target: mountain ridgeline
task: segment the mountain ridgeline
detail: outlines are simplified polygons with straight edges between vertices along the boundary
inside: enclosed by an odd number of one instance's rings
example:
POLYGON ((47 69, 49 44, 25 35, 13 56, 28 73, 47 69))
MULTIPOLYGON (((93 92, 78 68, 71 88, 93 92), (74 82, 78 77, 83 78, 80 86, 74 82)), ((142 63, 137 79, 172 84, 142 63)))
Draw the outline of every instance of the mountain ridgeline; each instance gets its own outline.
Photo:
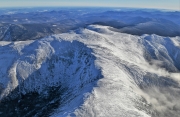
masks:
POLYGON ((103 8, 48 8, 24 8, 0 9, 0 116, 5 117, 83 117, 146 117, 178 117, 180 114, 180 24, 180 12, 174 11, 166 11, 150 9, 103 8))
POLYGON ((0 62, 2 67, 0 69, 0 90, 1 88, 0 116, 4 116, 8 117, 15 116, 22 116, 26 117, 37 116, 37 117, 44 116, 60 117, 71 116, 118 116, 126 117, 127 116, 150 117, 150 116, 157 117, 177 117, 179 114, 180 101, 179 96, 180 89, 179 84, 180 70, 180 66, 179 62, 180 58, 180 37, 171 37, 173 38, 159 36, 154 34, 150 35, 146 34, 141 36, 135 36, 128 34, 121 33, 116 31, 112 31, 113 28, 108 26, 90 25, 86 28, 82 28, 66 33, 50 36, 36 40, 32 40, 11 42, 5 41, 0 42, 0 62))

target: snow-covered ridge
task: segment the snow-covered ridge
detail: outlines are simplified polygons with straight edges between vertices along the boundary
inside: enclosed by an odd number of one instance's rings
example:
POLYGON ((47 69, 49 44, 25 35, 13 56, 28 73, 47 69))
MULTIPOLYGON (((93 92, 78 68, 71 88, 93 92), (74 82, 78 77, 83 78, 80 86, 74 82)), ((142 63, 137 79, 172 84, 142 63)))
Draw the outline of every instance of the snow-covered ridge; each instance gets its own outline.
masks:
POLYGON ((24 94, 35 91, 42 93, 47 87, 56 86, 63 86, 70 90, 63 96, 69 95, 63 106, 61 104, 58 109, 52 114, 53 117, 70 116, 79 116, 94 117, 98 116, 131 117, 162 116, 169 109, 174 112, 174 116, 179 113, 172 109, 175 107, 179 107, 179 105, 170 99, 175 99, 180 102, 177 92, 179 91, 180 72, 180 37, 171 38, 154 35, 149 35, 135 36, 128 34, 120 33, 110 30, 108 26, 91 25, 84 29, 80 29, 66 33, 47 37, 39 40, 31 41, 16 42, 12 43, 8 42, 0 42, 0 66, 0 79, 1 98, 10 94, 18 87, 20 92, 24 94), (160 102, 156 95, 163 87, 172 93, 177 95, 177 97, 167 95, 161 93, 157 96, 166 97, 160 102), (152 94, 155 89, 156 93, 152 94), (166 108, 162 108, 163 105, 166 108), (142 101, 144 99, 147 101, 142 101))
POLYGON ((41 92, 45 87, 59 85, 63 84, 64 85, 71 85, 75 86, 79 84, 84 83, 97 78, 98 76, 98 71, 95 67, 93 63, 95 57, 91 53, 92 50, 88 48, 80 42, 76 41, 68 42, 61 39, 56 39, 52 37, 36 41, 24 42, 17 42, 2 46, 1 49, 1 65, 5 67, 1 67, 1 71, 3 74, 3 70, 9 74, 4 73, 1 77, 1 81, 3 92, 1 96, 9 94, 12 91, 19 85, 22 85, 20 90, 23 93, 34 91, 41 92), (76 75, 82 79, 82 81, 76 81, 76 75), (86 71, 90 67, 92 71, 86 71), (83 72, 87 72, 87 74, 83 74, 83 72), (85 80, 86 75, 88 79, 85 80), (3 49, 8 49, 6 50, 3 49))

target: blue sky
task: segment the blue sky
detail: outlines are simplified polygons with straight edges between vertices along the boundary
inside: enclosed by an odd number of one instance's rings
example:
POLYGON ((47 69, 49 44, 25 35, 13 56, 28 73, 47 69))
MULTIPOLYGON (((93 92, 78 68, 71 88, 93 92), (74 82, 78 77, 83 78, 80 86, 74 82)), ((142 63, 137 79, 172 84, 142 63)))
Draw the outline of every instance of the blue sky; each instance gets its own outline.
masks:
POLYGON ((0 7, 22 6, 92 6, 113 7, 123 7, 148 8, 154 8, 167 9, 171 9, 180 10, 180 0, 0 0, 0 7))

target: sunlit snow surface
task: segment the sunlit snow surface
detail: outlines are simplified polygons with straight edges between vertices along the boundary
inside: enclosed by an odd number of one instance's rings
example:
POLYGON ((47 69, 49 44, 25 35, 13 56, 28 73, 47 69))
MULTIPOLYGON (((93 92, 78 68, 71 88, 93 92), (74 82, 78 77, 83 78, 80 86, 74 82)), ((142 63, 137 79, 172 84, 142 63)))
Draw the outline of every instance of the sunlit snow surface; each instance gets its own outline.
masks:
POLYGON ((167 87, 173 91, 179 92, 179 88, 180 76, 179 72, 180 68, 180 38, 178 37, 171 38, 154 35, 147 35, 137 36, 111 31, 108 26, 91 25, 84 29, 80 29, 67 33, 45 37, 45 38, 33 41, 13 42, 6 42, 4 41, 0 42, 0 60, 1 66, 0 70, 1 98, 5 97, 10 93, 20 84, 25 81, 21 90, 24 94, 31 91, 38 91, 40 94, 46 86, 52 86, 57 85, 60 83, 73 89, 72 95, 66 94, 63 95, 75 96, 61 105, 50 115, 53 117, 76 116, 81 117, 148 117, 152 116, 153 111, 156 110, 162 113, 168 109, 178 108, 180 100, 172 95, 172 98, 162 94, 155 96, 147 89, 152 89, 158 92, 160 87, 167 87), (61 59, 54 63, 56 70, 52 72, 53 78, 48 76, 51 72, 47 71, 50 65, 48 60, 52 60, 53 56, 60 56, 61 59), (34 79, 31 78, 32 74, 38 70, 42 75, 37 77, 34 79), (85 66, 86 60, 89 56, 90 58, 89 67, 85 66), (163 96, 162 101, 165 100, 163 104, 159 101, 157 96, 163 96), (77 69, 85 68, 86 67, 88 68, 83 73, 77 69), (170 84, 163 81, 168 79, 172 80, 170 84), (83 87, 79 88, 79 83, 82 83, 83 87), (178 103, 176 103, 170 99, 176 99, 178 103), (80 52, 85 52, 86 54, 82 56, 80 52), (65 61, 70 64, 65 64, 60 61, 65 61), (91 81, 97 80, 97 84, 91 81), (77 60, 81 61, 79 65, 77 60), (65 74, 64 78, 61 73, 65 74), (160 107, 165 106, 165 109, 160 107), (144 98, 147 101, 143 101, 144 98), (80 68, 77 67, 78 64, 80 68))

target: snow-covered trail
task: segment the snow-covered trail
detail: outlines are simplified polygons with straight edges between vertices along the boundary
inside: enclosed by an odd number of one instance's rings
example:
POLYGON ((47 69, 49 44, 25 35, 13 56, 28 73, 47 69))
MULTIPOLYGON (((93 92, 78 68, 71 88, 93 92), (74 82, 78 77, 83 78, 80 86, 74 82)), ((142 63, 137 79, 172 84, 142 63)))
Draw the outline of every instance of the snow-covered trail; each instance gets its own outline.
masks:
MULTIPOLYGON (((0 69, 1 97, 5 96, 21 84, 21 90, 23 94, 33 91, 43 92, 45 87, 59 85, 63 85, 71 89, 62 95, 66 99, 63 104, 50 115, 53 117, 76 116, 81 117, 148 117, 153 115, 155 110, 159 111, 158 109, 163 106, 172 107, 176 106, 174 101, 166 100, 161 104, 156 96, 167 97, 167 95, 161 94, 154 96, 152 92, 150 93, 151 88, 158 92, 160 87, 166 87, 173 92, 179 91, 179 86, 180 76, 179 72, 180 68, 180 37, 170 38, 153 35, 149 35, 135 36, 112 31, 107 26, 91 25, 84 29, 80 29, 67 33, 51 36, 38 40, 34 41, 16 42, 12 43, 8 42, 0 42, 1 47, 0 50, 1 55, 0 59, 1 65, 6 67, 0 69), (149 108, 149 104, 153 105, 149 108)), ((161 109, 162 113, 167 110, 165 108, 161 109)))

